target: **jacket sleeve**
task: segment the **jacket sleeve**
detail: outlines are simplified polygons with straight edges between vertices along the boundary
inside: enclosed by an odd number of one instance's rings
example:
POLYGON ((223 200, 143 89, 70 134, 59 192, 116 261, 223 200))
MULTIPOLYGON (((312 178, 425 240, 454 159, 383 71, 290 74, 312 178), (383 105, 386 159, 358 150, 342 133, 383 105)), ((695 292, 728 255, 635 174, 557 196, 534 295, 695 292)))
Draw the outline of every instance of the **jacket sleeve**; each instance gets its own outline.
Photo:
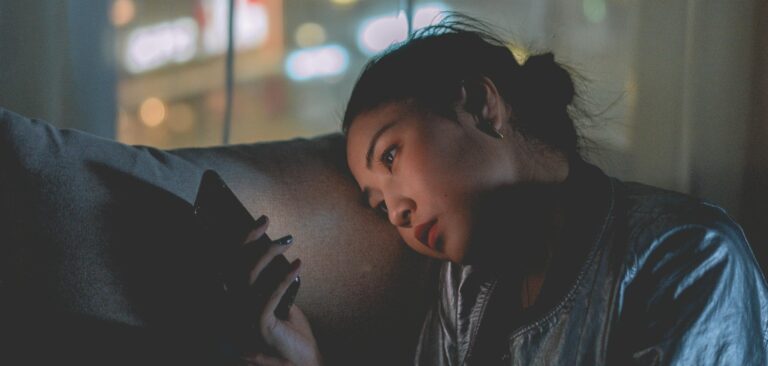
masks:
POLYGON ((731 221, 714 225, 689 225, 679 226, 658 237, 644 253, 636 256, 634 266, 630 265, 628 273, 634 273, 623 291, 616 339, 611 340, 609 351, 614 364, 637 365, 766 365, 766 327, 768 316, 768 299, 765 280, 739 227, 731 221))

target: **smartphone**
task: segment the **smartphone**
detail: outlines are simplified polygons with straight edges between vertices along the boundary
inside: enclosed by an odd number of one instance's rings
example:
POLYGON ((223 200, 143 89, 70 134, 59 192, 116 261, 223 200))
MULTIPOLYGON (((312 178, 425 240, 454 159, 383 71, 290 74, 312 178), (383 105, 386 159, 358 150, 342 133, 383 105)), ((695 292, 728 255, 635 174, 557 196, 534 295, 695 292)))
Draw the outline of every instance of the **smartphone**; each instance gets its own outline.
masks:
MULTIPOLYGON (((237 299, 241 311, 246 313, 238 316, 245 316, 251 327, 255 326, 262 308, 290 269, 290 262, 282 255, 277 255, 261 273, 253 285, 247 283, 247 274, 260 252, 263 253, 272 241, 266 234, 247 247, 242 246, 250 231, 256 227, 256 221, 218 174, 213 170, 206 170, 203 175, 194 205, 194 215, 199 229, 208 240, 219 249, 217 263, 222 282, 223 290, 237 299)), ((286 291, 274 313, 279 319, 287 319, 289 309, 293 304, 300 285, 300 280, 298 277, 286 291)))

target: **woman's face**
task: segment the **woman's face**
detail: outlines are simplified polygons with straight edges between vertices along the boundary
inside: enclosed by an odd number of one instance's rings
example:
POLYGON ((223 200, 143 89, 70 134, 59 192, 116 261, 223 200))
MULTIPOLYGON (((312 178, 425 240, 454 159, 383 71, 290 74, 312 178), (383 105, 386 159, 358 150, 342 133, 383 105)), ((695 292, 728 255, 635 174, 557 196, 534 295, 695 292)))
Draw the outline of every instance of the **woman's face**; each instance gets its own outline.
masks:
MULTIPOLYGON (((473 208, 480 195, 499 186, 527 180, 530 176, 524 155, 516 146, 517 134, 509 133, 506 127, 504 139, 495 138, 476 128, 477 120, 470 114, 459 110, 457 121, 417 110, 404 103, 390 103, 360 115, 354 119, 348 132, 347 147, 348 164, 369 206, 386 214, 391 224, 395 226, 408 246, 424 255, 459 263, 463 262, 473 235, 473 208)), ((496 110, 489 111, 497 126, 507 125, 508 115, 504 106, 493 106, 496 110)))

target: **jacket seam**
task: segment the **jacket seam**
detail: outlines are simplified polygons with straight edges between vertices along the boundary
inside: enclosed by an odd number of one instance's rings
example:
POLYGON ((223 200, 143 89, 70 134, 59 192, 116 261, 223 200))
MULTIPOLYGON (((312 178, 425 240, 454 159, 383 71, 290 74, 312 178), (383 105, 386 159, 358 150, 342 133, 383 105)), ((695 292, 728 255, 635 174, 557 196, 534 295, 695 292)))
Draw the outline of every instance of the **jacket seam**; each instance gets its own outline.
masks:
POLYGON ((763 344, 764 348, 768 348, 768 326, 767 326, 763 328, 763 344))
POLYGON ((477 337, 477 333, 482 325, 482 321, 484 318, 484 314, 491 296, 497 285, 498 281, 494 279, 487 293, 479 311, 479 318, 478 325, 473 329, 467 351, 464 358, 460 364, 464 366, 469 359, 474 349, 474 347, 477 337))
POLYGON ((518 337, 541 326, 557 315, 567 305, 572 302, 587 272, 593 265, 598 252, 602 246, 599 244, 604 241, 604 237, 608 227, 613 222, 615 205, 615 183, 613 179, 610 179, 610 203, 607 214, 595 243, 577 277, 575 282, 564 299, 545 315, 540 319, 513 332, 508 338, 510 340, 518 337))

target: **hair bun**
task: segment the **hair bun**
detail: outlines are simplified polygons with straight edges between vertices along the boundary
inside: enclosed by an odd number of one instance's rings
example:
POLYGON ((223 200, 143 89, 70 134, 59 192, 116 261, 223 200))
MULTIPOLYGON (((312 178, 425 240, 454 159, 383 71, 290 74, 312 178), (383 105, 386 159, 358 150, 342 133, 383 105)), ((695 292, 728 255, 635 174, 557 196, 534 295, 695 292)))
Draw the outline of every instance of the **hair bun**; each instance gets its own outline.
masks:
POLYGON ((554 108, 558 110, 566 108, 573 100, 575 93, 574 85, 570 75, 562 66, 555 61, 553 53, 548 52, 543 54, 535 55, 529 57, 523 66, 522 71, 523 81, 523 94, 528 94, 531 99, 529 99, 534 105, 543 108, 550 109, 554 108))
POLYGON ((550 65, 555 63, 554 56, 553 52, 548 52, 543 54, 535 55, 529 57, 528 62, 533 62, 537 64, 550 64, 550 65))

